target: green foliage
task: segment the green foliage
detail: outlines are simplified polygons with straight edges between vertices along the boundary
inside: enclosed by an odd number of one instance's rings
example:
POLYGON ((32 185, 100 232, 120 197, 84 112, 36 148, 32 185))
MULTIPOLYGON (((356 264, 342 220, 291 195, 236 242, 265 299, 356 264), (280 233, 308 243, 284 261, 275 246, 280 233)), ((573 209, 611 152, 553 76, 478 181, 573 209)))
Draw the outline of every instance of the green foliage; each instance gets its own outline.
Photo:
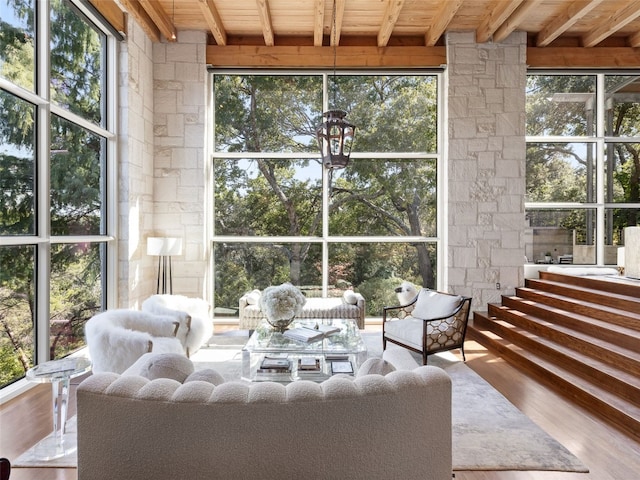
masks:
MULTIPOLYGON (((216 104, 215 143, 219 151, 262 152, 262 157, 254 159, 218 159, 214 160, 215 196, 215 234, 239 236, 323 237, 322 196, 322 167, 318 160, 269 158, 268 152, 316 151, 315 130, 321 119, 321 76, 255 76, 215 75, 216 104)), ((346 170, 333 173, 330 178, 329 231, 330 236, 436 236, 436 159, 354 159, 346 170)), ((437 129, 437 84, 435 76, 363 76, 330 78, 333 88, 330 107, 344 107, 361 130, 357 135, 358 151, 423 152, 436 151, 437 129)), ((322 268, 327 268, 330 283, 341 281, 355 286, 370 277, 390 277, 397 267, 389 259, 389 251, 373 247, 340 245, 340 253, 333 249, 328 267, 323 267, 320 249, 307 244, 283 243, 258 247, 220 247, 216 255, 217 280, 237 276, 247 279, 252 287, 261 288, 286 281, 299 285, 321 285, 322 268), (245 275, 237 275, 237 264, 245 266, 245 275)), ((416 246, 412 258, 426 284, 433 281, 432 263, 424 246, 416 246)), ((223 288, 216 281, 216 298, 221 298, 223 288)))
POLYGON ((373 278, 363 281, 356 290, 363 295, 366 300, 366 315, 370 316, 381 317, 383 312, 383 307, 397 305, 398 301, 395 290, 403 280, 395 278, 373 278))
MULTIPOLYGON (((37 117, 35 105, 2 90, 0 96, 0 201, 0 235, 34 235, 36 217, 45 213, 37 210, 35 202, 35 169, 48 162, 50 194, 50 230, 53 235, 99 235, 105 223, 103 211, 105 139, 53 113, 45 125, 50 128, 50 158, 36 159, 36 121, 47 117, 37 117)), ((7 0, 6 7, 9 15, 0 21, 0 76, 28 90, 35 91, 35 26, 36 8, 39 16, 50 15, 50 34, 47 39, 50 48, 51 98, 58 106, 100 126, 103 122, 105 47, 105 34, 97 30, 64 0, 53 0, 49 3, 30 0, 7 0)), ((42 257, 38 257, 38 271, 45 275, 50 271, 50 289, 37 292, 50 302, 51 357, 58 358, 76 349, 84 343, 84 322, 102 307, 102 273, 104 254, 99 243, 52 246, 49 266, 42 257)), ((0 367, 2 385, 20 377, 34 361, 35 275, 36 247, 28 246, 0 246, 0 367)))
MULTIPOLYGON (((592 139, 596 134, 596 121, 599 106, 596 101, 596 75, 529 75, 527 86, 527 135, 582 136, 592 139)), ((599 166, 597 162, 597 144, 571 142, 539 143, 530 142, 527 148, 527 165, 526 174, 527 200, 534 202, 596 203, 598 198, 596 179, 599 166)), ((605 175, 604 198, 607 203, 636 204, 640 202, 640 143, 620 142, 609 140, 605 144, 605 175)), ((604 96, 606 107, 604 124, 599 126, 604 135, 609 138, 638 136, 640 132, 640 103, 636 94, 640 76, 606 75, 604 96)), ((578 240, 591 244, 590 233, 595 228, 585 211, 569 211, 557 214, 542 211, 529 215, 531 226, 560 226, 575 232, 578 240)), ((618 210, 607 222, 605 235, 609 244, 625 226, 636 225, 639 209, 618 210)))

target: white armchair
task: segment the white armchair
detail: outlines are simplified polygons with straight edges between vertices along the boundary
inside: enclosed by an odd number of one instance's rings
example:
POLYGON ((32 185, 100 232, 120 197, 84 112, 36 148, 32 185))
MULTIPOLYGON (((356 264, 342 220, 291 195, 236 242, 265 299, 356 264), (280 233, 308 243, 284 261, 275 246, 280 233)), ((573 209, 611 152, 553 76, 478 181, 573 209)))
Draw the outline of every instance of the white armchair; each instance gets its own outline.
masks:
POLYGON ((179 326, 175 316, 158 315, 147 312, 128 309, 111 309, 94 316, 85 323, 85 332, 86 340, 92 362, 92 368, 95 373, 104 372, 122 373, 146 353, 150 352, 159 353, 177 353, 184 354, 184 349, 181 342, 176 336, 179 326))
POLYGON ((164 315, 173 316, 179 323, 179 328, 176 336, 181 342, 184 348, 184 352, 189 356, 194 353, 203 345, 208 342, 213 333, 213 324, 209 314, 210 307, 209 303, 202 299, 198 298, 192 298, 181 295, 161 294, 150 296, 142 305, 142 310, 148 312, 160 315, 164 315))
POLYGON ((460 349, 464 360, 464 343, 471 304, 471 298, 431 290, 423 288, 419 292, 416 298, 407 305, 388 307, 383 308, 383 349, 386 350, 387 342, 393 343, 423 355, 423 364, 427 365, 427 356, 438 352, 455 349, 460 349))

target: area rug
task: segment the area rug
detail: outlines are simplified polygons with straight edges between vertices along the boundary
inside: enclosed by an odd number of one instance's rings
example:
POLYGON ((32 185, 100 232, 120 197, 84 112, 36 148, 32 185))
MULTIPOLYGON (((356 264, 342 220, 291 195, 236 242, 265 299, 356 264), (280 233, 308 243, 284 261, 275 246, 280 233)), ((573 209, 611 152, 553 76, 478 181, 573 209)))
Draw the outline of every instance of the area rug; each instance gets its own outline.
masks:
MULTIPOLYGON (((561 444, 545 432, 521 412, 502 395, 472 370, 450 353, 429 356, 429 364, 442 368, 452 377, 452 443, 453 471, 484 471, 517 470, 579 472, 588 472, 586 466, 561 444)), ((247 339, 247 333, 229 332, 228 334, 214 335, 206 348, 200 349, 192 358, 196 369, 213 368, 220 372, 227 381, 240 379, 242 357, 241 349, 247 339)), ((27 452, 17 459, 15 467, 76 467, 77 462, 75 453, 53 461, 43 462, 33 458, 32 452, 27 452)), ((382 353, 381 333, 365 333, 363 335, 370 357, 380 357, 382 353)), ((74 431, 73 418, 69 430, 74 431)))
MULTIPOLYGON (((452 439, 453 469, 458 471, 493 470, 525 470, 579 472, 588 472, 587 467, 572 453, 533 422, 481 377, 450 353, 429 356, 429 364, 442 368, 452 377, 452 439)), ((228 380, 239 379, 241 370, 241 349, 247 339, 247 333, 230 332, 226 335, 217 335, 212 337, 210 348, 202 349, 192 357, 197 369, 208 368, 216 369, 228 380)), ((380 357, 382 353, 381 333, 363 333, 370 357, 380 357)))

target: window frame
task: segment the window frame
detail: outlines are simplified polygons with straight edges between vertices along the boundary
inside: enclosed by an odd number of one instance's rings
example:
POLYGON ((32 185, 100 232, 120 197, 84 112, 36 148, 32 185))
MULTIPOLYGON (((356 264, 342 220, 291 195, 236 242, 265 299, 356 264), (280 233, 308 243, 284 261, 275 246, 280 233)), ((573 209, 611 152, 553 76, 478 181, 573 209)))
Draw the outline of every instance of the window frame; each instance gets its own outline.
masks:
POLYGON ((640 209, 640 203, 623 203, 607 202, 605 196, 607 185, 605 176, 606 168, 605 160, 607 144, 616 143, 640 143, 640 137, 609 136, 605 135, 605 77, 610 76, 640 76, 637 70, 582 70, 528 69, 527 77, 536 75, 543 76, 596 76, 596 102, 595 133, 590 136, 566 136, 558 135, 542 136, 525 135, 525 141, 526 145, 541 143, 583 143, 589 145, 595 145, 595 198, 593 202, 533 202, 525 201, 525 216, 529 210, 587 210, 594 209, 596 213, 594 240, 593 244, 596 249, 596 257, 595 266, 611 265, 605 263, 606 218, 607 212, 611 212, 615 209, 640 209))
MULTIPOLYGON (((291 243, 307 243, 320 244, 322 249, 322 295, 327 297, 329 288, 329 249, 332 244, 341 243, 361 244, 370 243, 420 243, 435 244, 437 260, 434 270, 437 289, 444 289, 447 282, 446 234, 447 230, 447 186, 445 131, 446 130, 444 70, 435 68, 394 70, 388 71, 378 69, 364 70, 347 70, 336 72, 325 69, 300 69, 258 70, 214 68, 209 71, 210 121, 207 127, 208 137, 208 152, 206 156, 210 173, 207 184, 207 243, 213 253, 217 243, 232 243, 261 244, 278 242, 291 243), (323 95, 323 112, 329 110, 329 77, 333 75, 346 76, 378 75, 407 76, 415 75, 434 76, 436 80, 437 96, 436 100, 437 116, 436 136, 437 147, 435 152, 362 152, 357 149, 357 130, 355 148, 351 153, 351 159, 431 159, 436 161, 436 236, 330 236, 329 231, 329 196, 328 185, 329 171, 322 167, 322 216, 323 230, 321 236, 310 237, 264 236, 247 237, 230 235, 214 235, 215 213, 214 195, 215 185, 213 162, 217 159, 293 158, 298 159, 310 158, 320 159, 320 153, 296 152, 292 153, 270 152, 233 152, 215 151, 215 83, 214 78, 216 74, 225 75, 269 76, 282 75, 322 75, 323 95)), ((211 299, 214 298, 216 273, 215 260, 212 254, 209 265, 211 299)))
MULTIPOLYGON (((36 30, 34 88, 33 93, 0 76, 0 87, 8 93, 33 104, 35 108, 34 134, 35 138, 35 171, 34 188, 35 230, 33 234, 0 236, 0 247, 31 246, 35 247, 34 276, 35 302, 34 323, 34 365, 50 360, 50 321, 51 248, 56 245, 80 243, 90 243, 97 246, 104 245, 101 261, 102 294, 101 303, 103 310, 117 304, 117 185, 117 150, 118 134, 117 130, 118 54, 118 40, 103 19, 79 0, 63 0, 80 18, 105 37, 101 54, 104 61, 102 68, 103 81, 101 105, 101 112, 106 117, 100 126, 51 102, 50 94, 50 1, 44 0, 35 3, 36 30), (100 235, 51 236, 50 215, 50 122, 52 114, 105 139, 105 145, 100 157, 102 172, 100 179, 102 200, 101 231, 100 235)), ((21 383, 19 379, 0 389, 1 396, 12 395, 12 391, 21 388, 21 383)))

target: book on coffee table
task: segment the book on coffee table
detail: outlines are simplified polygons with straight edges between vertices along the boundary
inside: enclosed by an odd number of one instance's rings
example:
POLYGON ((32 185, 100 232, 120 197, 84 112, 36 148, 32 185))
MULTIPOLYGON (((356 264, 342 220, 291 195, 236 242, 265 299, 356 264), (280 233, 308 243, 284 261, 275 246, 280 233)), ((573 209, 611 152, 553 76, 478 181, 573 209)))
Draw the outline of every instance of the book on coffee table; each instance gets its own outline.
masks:
POLYGON ((288 338, 298 341, 309 343, 315 342, 323 339, 325 335, 323 332, 311 328, 301 327, 296 328, 285 331, 283 335, 288 338))
POLYGON ((298 370, 308 372, 317 372, 321 371, 321 364, 319 358, 311 357, 302 357, 298 359, 298 370))
POLYGON ((291 373, 291 363, 288 359, 284 358, 273 358, 265 357, 262 361, 258 369, 258 373, 291 373))
POLYGON ((313 327, 309 326, 304 326, 295 328, 285 331, 283 335, 294 340, 310 343, 321 340, 326 337, 340 331, 340 327, 335 327, 331 325, 325 325, 317 324, 313 327))
POLYGON ((353 364, 348 360, 338 360, 331 362, 331 369, 333 374, 343 373, 348 374, 354 374, 353 364))

